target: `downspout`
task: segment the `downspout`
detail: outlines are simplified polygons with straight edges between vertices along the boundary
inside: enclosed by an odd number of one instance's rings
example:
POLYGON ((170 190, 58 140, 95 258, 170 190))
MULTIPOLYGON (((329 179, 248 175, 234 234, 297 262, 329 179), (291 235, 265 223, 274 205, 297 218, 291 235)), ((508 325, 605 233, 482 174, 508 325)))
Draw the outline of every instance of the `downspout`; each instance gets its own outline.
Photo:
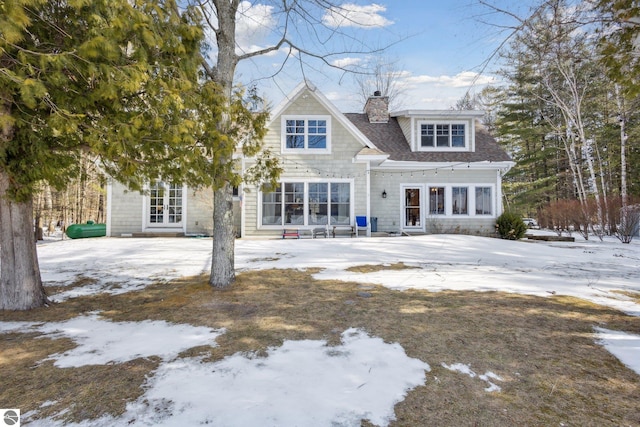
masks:
POLYGON ((371 237, 371 194, 370 173, 371 169, 370 168, 370 161, 366 161, 366 211, 367 225, 368 225, 366 233, 367 237, 371 237))
POLYGON ((501 169, 497 169, 496 174, 497 172, 497 176, 496 183, 497 183, 496 190, 496 218, 500 216, 501 215, 503 211, 502 196, 502 176, 501 169))
MULTIPOLYGON (((245 214, 244 191, 244 184, 240 184, 238 191, 238 194, 240 210, 240 237, 243 238, 246 236, 246 227, 245 214)), ((245 177, 244 176, 245 168, 245 158, 246 157, 242 156, 241 161, 241 176, 245 177)), ((258 197, 258 190, 256 193, 256 197, 258 197)))
POLYGON ((112 216, 112 207, 113 189, 112 178, 107 178, 106 199, 106 237, 112 237, 111 233, 112 221, 111 214, 112 216))

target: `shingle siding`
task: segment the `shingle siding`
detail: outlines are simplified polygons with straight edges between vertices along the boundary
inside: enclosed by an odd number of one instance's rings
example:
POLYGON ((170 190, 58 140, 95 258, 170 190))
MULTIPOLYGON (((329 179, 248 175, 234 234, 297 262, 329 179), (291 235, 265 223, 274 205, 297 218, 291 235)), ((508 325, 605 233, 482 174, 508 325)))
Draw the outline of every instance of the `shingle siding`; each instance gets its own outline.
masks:
MULTIPOLYGON (((359 215, 366 215, 366 168, 364 164, 353 163, 353 159, 364 146, 333 116, 331 122, 331 153, 325 154, 308 154, 286 153, 281 154, 281 164, 285 168, 280 178, 282 182, 308 181, 312 180, 324 182, 331 181, 345 181, 351 183, 354 199, 352 217, 359 215)), ((258 188, 252 186, 249 193, 245 193, 243 200, 245 225, 244 229, 247 236, 268 236, 279 235, 283 227, 259 228, 259 193, 258 188)), ((330 115, 329 111, 311 95, 298 97, 281 115, 302 117, 314 115, 330 115)), ((281 153, 282 149, 282 141, 281 137, 282 127, 280 117, 275 117, 272 121, 264 141, 265 147, 276 153, 281 153)), ((253 163, 247 159, 244 164, 248 167, 253 163)))
POLYGON ((470 171, 462 169, 447 169, 439 170, 437 175, 433 169, 424 170, 424 177, 422 171, 408 172, 373 171, 371 181, 371 217, 377 217, 377 232, 396 232, 403 231, 403 187, 408 186, 414 186, 422 189, 422 208, 424 216, 424 230, 415 230, 419 232, 434 233, 458 233, 491 235, 495 230, 494 224, 499 202, 497 198, 499 194, 496 190, 496 170, 470 171), (446 197, 450 198, 450 188, 454 186, 464 186, 469 188, 469 192, 473 192, 475 187, 483 187, 487 186, 492 188, 493 207, 494 211, 491 216, 476 216, 471 193, 468 207, 469 215, 444 215, 428 216, 428 187, 442 187, 446 188, 446 197), (382 191, 386 192, 387 198, 382 198, 382 191))

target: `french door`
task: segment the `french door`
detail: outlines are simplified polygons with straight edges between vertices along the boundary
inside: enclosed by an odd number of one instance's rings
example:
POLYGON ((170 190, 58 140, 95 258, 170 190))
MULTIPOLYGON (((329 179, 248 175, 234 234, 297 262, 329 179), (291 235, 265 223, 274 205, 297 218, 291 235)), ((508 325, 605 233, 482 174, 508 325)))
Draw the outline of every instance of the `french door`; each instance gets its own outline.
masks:
POLYGON ((181 227, 183 219, 183 187, 180 185, 159 181, 151 183, 149 188, 148 207, 148 225, 151 227, 181 227))

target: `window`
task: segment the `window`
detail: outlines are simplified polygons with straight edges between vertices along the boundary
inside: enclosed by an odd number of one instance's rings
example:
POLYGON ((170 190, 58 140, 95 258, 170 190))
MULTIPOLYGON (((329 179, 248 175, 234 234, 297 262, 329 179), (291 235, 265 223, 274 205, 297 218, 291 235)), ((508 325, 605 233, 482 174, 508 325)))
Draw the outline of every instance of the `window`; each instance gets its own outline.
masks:
POLYGON ((329 204, 328 193, 328 183, 310 183, 309 185, 308 221, 309 225, 324 225, 328 224, 328 208, 329 204))
POLYGON ((456 124, 450 123, 437 123, 433 124, 427 123, 420 124, 420 148, 464 148, 466 145, 465 124, 460 123, 456 124))
POLYGON ((271 192, 263 192, 262 197, 262 225, 282 225, 282 199, 281 186, 279 185, 275 188, 273 188, 271 192))
POLYGON ((285 150, 327 150, 329 147, 329 118, 311 118, 307 119, 301 118, 283 118, 284 136, 284 143, 283 145, 285 150))
POLYGON ((351 190, 350 183, 323 182, 317 183, 291 182, 278 186, 271 191, 262 193, 262 226, 307 225, 349 225, 351 221, 351 190))
POLYGON ((452 187, 452 215, 468 215, 468 187, 452 187))
POLYGON ((285 186, 284 201, 285 224, 302 225, 304 222, 304 183, 286 183, 285 186))
POLYGON ((338 225, 336 224, 346 225, 350 224, 350 183, 331 183, 331 224, 338 225))
POLYGON ((492 215, 492 206, 491 187, 476 187, 476 215, 492 215))
POLYGON ((436 127, 436 139, 438 147, 446 147, 450 146, 450 138, 449 125, 438 124, 436 127))
POLYGON ((434 147, 434 125, 428 124, 422 124, 421 127, 421 147, 434 147))
POLYGON ((429 215, 445 215, 445 187, 429 187, 429 215))
POLYGON ((462 124, 451 124, 451 147, 465 147, 465 126, 462 124))

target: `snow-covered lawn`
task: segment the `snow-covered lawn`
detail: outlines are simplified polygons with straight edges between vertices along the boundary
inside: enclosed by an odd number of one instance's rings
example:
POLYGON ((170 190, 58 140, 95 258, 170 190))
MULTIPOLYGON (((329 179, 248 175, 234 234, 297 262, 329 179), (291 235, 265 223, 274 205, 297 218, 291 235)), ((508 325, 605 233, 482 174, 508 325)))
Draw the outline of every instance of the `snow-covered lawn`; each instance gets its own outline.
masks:
MULTIPOLYGON (((226 330, 173 324, 160 321, 114 322, 101 318, 100 313, 88 313, 74 319, 58 323, 0 322, 0 332, 37 332, 51 338, 68 337, 78 345, 72 351, 48 356, 59 368, 122 362, 139 357, 157 356, 163 359, 159 367, 148 379, 143 397, 127 405, 127 411, 116 419, 110 416, 80 424, 89 426, 132 425, 176 426, 206 424, 221 426, 359 426, 361 418, 383 427, 395 418, 393 408, 412 389, 425 383, 430 361, 409 358, 399 344, 389 344, 354 327, 342 332, 340 346, 329 346, 322 340, 286 341, 281 347, 269 349, 266 359, 239 353, 214 363, 194 358, 178 358, 180 351, 202 345, 216 346, 216 339, 226 330)), ((574 243, 513 241, 458 235, 432 235, 416 237, 279 240, 237 240, 236 245, 236 268, 240 271, 267 269, 301 269, 320 267, 317 279, 333 279, 382 285, 394 289, 501 291, 541 296, 572 295, 640 317, 640 244, 637 240, 626 246, 614 239, 603 241, 578 241, 574 243), (392 264, 400 262, 416 268, 357 273, 347 268, 367 264, 392 264)), ((119 294, 140 289, 154 282, 209 272, 211 257, 211 239, 129 239, 101 238, 44 242, 38 248, 42 276, 47 286, 66 286, 80 277, 91 279, 89 285, 63 290, 51 298, 58 301, 99 292, 119 294)), ((594 326, 593 338, 640 375, 640 336, 594 326)), ((500 392, 501 377, 492 372, 477 373, 465 364, 441 365, 484 382, 486 393, 500 392)), ((47 419, 31 423, 37 426, 63 425, 59 420, 47 419)), ((35 411, 23 415, 23 423, 36 415, 35 411)))

